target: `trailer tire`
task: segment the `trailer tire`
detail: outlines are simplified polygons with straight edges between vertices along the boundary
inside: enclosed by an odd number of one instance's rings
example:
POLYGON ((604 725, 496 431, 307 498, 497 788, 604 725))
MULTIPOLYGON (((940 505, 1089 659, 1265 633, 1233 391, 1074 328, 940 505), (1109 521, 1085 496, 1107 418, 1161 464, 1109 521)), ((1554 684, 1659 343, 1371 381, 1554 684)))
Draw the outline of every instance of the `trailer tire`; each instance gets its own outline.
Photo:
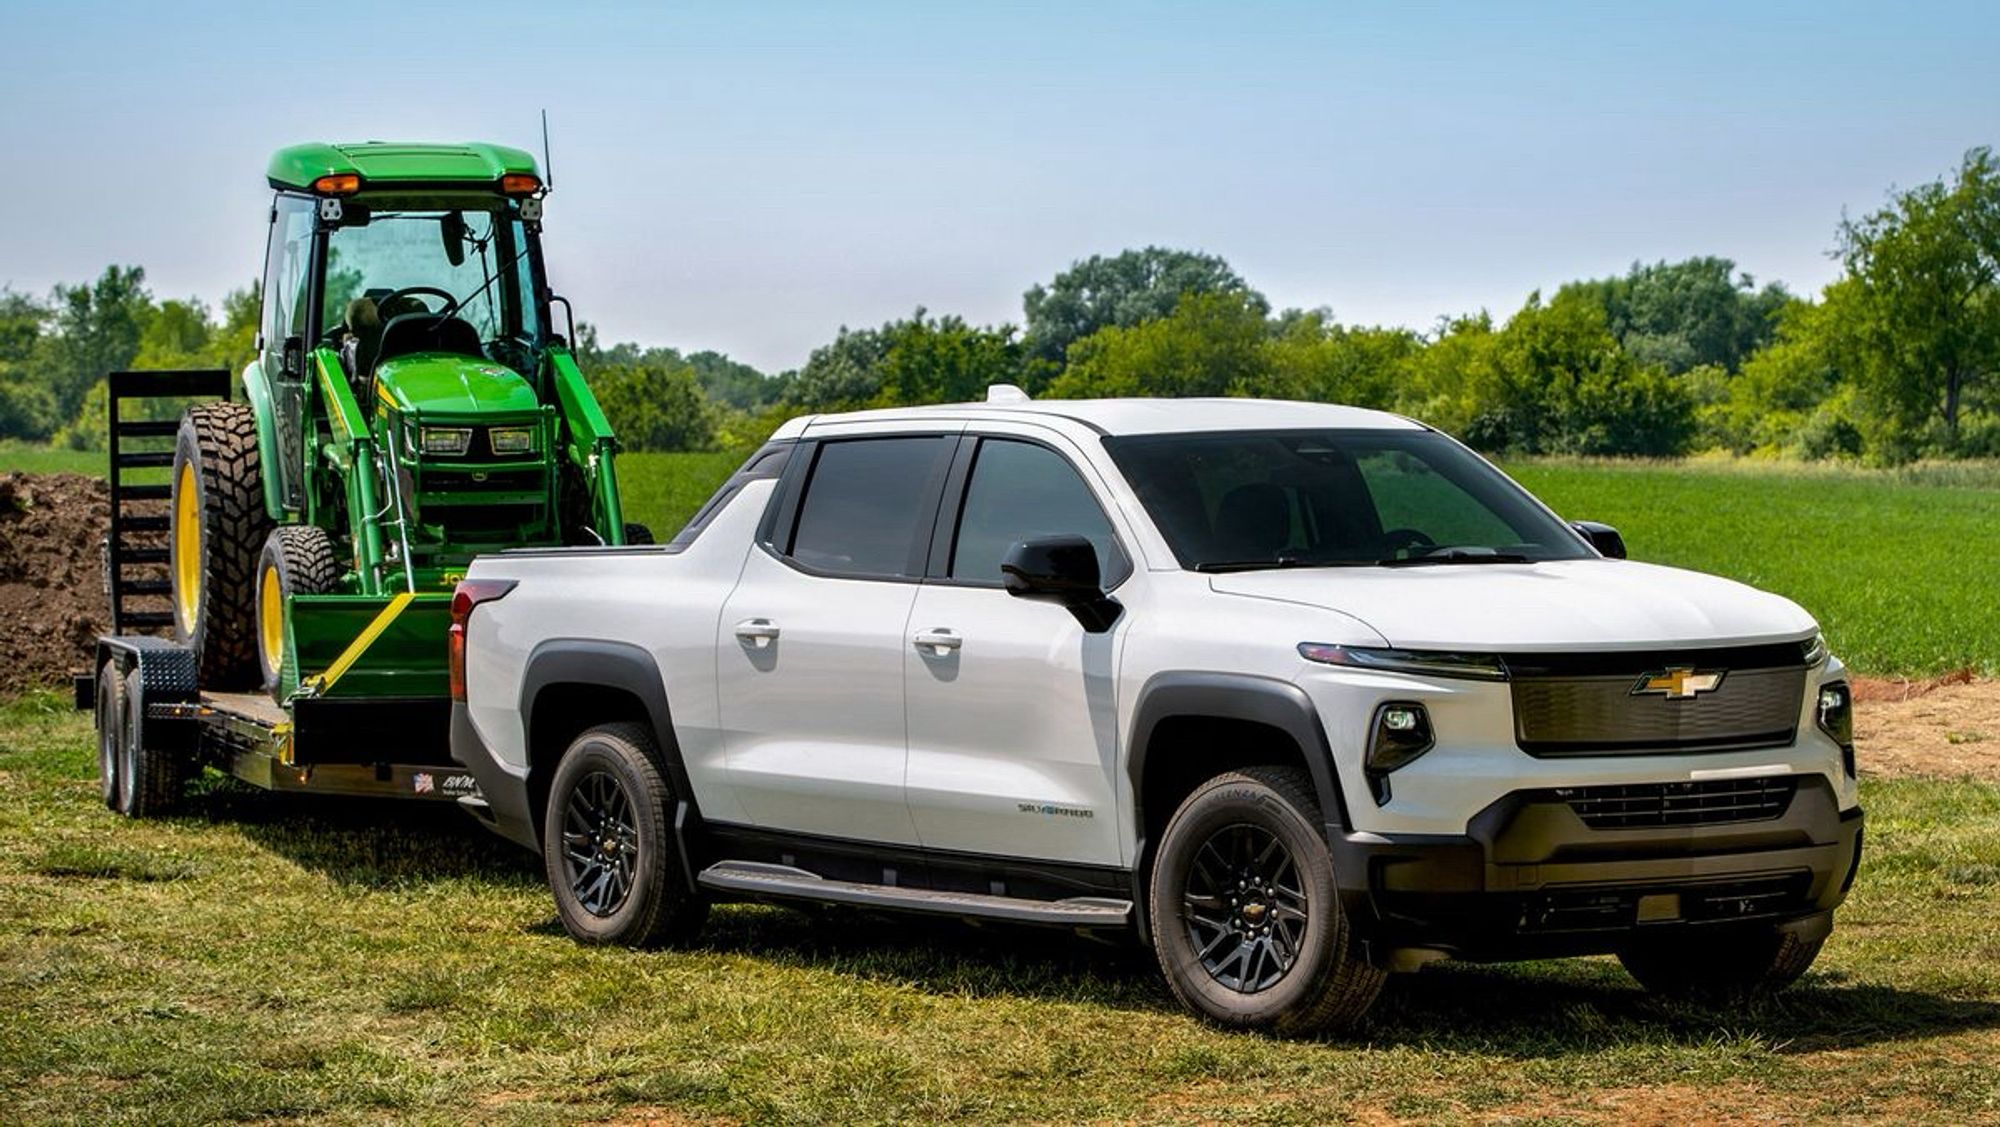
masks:
POLYGON ((184 766, 171 750, 152 745, 146 738, 145 700, 141 668, 137 664, 124 676, 118 730, 119 755, 116 811, 134 819, 156 817, 170 812, 180 799, 185 777, 184 766))
POLYGON ((625 522, 623 526, 623 533, 624 543, 629 546, 644 545, 653 545, 657 543, 654 533, 648 525, 637 522, 625 522))
POLYGON ((101 798, 106 808, 115 811, 119 810, 119 764, 122 757, 121 737, 125 722, 123 711, 123 682, 114 662, 106 661, 98 668, 95 685, 95 720, 98 746, 101 798))
POLYGON ((286 612, 286 598, 298 594, 326 594, 336 589, 344 568, 329 533, 317 526, 287 525, 273 529, 262 547, 256 573, 256 646, 262 689, 281 705, 284 701, 284 669, 290 634, 290 617, 286 612))
POLYGON ((229 689, 250 683, 256 673, 254 580, 257 558, 272 523, 265 508, 256 421, 248 403, 221 402, 196 405, 183 413, 174 449, 171 489, 170 576, 176 637, 194 650, 200 684, 229 689))
POLYGON ((543 855, 546 873, 563 926, 578 942, 642 947, 689 941, 698 934, 708 914, 708 900, 690 892, 684 884, 678 845, 668 813, 673 797, 660 765, 656 741, 649 729, 634 723, 612 723, 588 729, 572 741, 556 768, 544 813, 543 855))

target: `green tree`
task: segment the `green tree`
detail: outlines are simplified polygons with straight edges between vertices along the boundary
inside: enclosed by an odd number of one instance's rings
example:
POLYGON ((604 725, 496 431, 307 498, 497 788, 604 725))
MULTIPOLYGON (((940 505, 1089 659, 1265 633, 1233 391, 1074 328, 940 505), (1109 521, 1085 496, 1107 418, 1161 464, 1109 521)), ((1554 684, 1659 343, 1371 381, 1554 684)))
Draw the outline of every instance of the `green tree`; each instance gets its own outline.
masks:
POLYGON ((1250 391, 1261 396, 1318 401, 1377 408, 1395 405, 1399 373, 1424 344, 1417 334, 1405 329, 1342 326, 1334 321, 1328 311, 1287 312, 1264 347, 1268 369, 1268 380, 1250 391))
POLYGON ((1838 338, 1844 363, 1869 409, 1889 424, 1878 438, 1878 453, 1915 452, 1932 426, 1943 431, 1939 446, 1951 452, 1967 414, 1995 410, 1995 384, 2000 381, 2000 165, 1989 148, 1968 151, 1955 174, 1895 195, 1887 206, 1860 219, 1842 222, 1840 252, 1851 285, 1838 338))
POLYGON ((636 451, 694 451, 714 448, 718 421, 717 412, 704 393, 693 368, 684 361, 676 364, 607 365, 593 370, 590 383, 623 448, 636 451))
POLYGON ((50 316, 48 308, 30 296, 0 288, 0 437, 36 440, 47 436, 57 421, 55 398, 37 364, 50 316))
POLYGON ((55 418, 72 419, 86 394, 107 372, 129 368, 138 354, 142 332, 151 310, 151 299, 144 286, 144 270, 139 267, 109 266, 94 283, 76 286, 58 285, 52 296, 53 332, 43 338, 40 362, 55 402, 55 418))
POLYGON ((1023 295, 1026 324, 1025 346, 1030 357, 1048 364, 1062 364, 1072 344, 1106 327, 1128 327, 1170 315, 1185 294, 1234 293, 1258 308, 1260 316, 1269 312, 1268 304, 1218 255, 1148 246, 1109 257, 1095 256, 1072 264, 1045 286, 1037 284, 1023 295))
POLYGON ((1780 312, 1793 300, 1781 284, 1768 284, 1759 290, 1750 274, 1737 272, 1735 262, 1721 257, 1697 257, 1674 263, 1634 264, 1625 276, 1572 283, 1558 291, 1557 298, 1592 299, 1604 309, 1608 328, 1640 365, 1660 367, 1677 374, 1706 364, 1736 372, 1744 360, 1772 339, 1780 312))
POLYGON ((1264 349, 1269 334, 1264 299, 1244 290, 1185 294, 1169 315, 1127 326, 1108 325, 1070 345, 1067 367, 1048 389, 1050 396, 1069 398, 1109 396, 1213 396, 1248 393, 1270 384, 1270 363, 1264 349))

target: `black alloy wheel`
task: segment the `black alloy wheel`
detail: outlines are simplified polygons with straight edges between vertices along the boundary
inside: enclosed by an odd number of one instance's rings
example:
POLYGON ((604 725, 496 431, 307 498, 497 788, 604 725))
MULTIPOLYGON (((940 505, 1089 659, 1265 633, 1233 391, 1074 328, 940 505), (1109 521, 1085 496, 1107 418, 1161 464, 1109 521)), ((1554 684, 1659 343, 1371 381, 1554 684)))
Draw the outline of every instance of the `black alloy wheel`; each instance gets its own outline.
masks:
POLYGON ((623 906, 633 887, 638 853, 637 830, 632 802, 620 781, 609 772, 600 770, 588 773, 578 780, 565 805, 561 848, 565 875, 578 905, 595 917, 608 917, 623 906))
POLYGON ((1183 920, 1203 969, 1218 983, 1240 993, 1256 993, 1277 984, 1293 968, 1301 951, 1311 906, 1295 862, 1281 839, 1262 827, 1238 823, 1213 834, 1197 851, 1183 895, 1183 920))

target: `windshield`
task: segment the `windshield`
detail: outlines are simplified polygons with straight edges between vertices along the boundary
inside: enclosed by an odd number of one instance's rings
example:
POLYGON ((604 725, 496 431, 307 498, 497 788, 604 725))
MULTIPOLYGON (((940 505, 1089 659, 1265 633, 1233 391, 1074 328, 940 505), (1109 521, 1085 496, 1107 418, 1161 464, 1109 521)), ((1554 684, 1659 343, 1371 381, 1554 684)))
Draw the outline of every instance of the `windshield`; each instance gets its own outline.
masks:
POLYGON ((349 324, 350 304, 359 298, 375 304, 380 323, 404 313, 439 313, 461 302, 454 315, 470 323, 483 342, 538 342, 542 330, 523 224, 495 202, 495 210, 460 208, 448 210, 375 210, 364 223, 336 227, 329 236, 323 333, 349 324))
POLYGON ((1315 430, 1214 432, 1105 438, 1104 443, 1183 566, 1204 571, 1293 566, 1416 566, 1434 563, 1512 562, 1586 558, 1592 554, 1577 535, 1486 462, 1440 434, 1425 431, 1315 430))

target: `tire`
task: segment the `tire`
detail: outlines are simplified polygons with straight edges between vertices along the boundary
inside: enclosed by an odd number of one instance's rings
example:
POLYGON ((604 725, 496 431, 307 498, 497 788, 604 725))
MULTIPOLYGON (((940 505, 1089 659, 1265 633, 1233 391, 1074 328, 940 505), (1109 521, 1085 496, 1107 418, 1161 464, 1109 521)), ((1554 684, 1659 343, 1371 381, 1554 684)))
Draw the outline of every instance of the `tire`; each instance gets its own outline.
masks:
POLYGON ((1363 960, 1349 920, 1342 911, 1317 800, 1308 775, 1294 767, 1251 767, 1209 780, 1183 802, 1166 827, 1148 886, 1155 952, 1170 990, 1186 1007, 1217 1025, 1297 1036, 1354 1024, 1364 1015, 1382 989, 1387 973, 1363 960), (1274 844, 1283 856, 1267 853, 1274 844))
POLYGON ((1800 978, 1812 964, 1823 946, 1824 939, 1801 939, 1797 934, 1773 926, 1726 930, 1712 934, 1671 934, 1629 946, 1619 952, 1619 959, 1629 973, 1650 993, 1701 1002, 1732 1003, 1779 990, 1800 978))
POLYGON ((257 675, 254 582, 257 558, 272 525, 265 508, 255 418, 247 403, 222 402, 197 405, 184 412, 176 438, 171 489, 170 573, 176 636, 195 651, 199 682, 206 687, 235 688, 253 684, 257 675))
POLYGON ((544 815, 543 851, 546 875, 564 928, 579 942, 640 947, 688 941, 698 934, 706 918, 709 903, 686 889, 681 861, 668 814, 673 797, 658 764, 656 740, 645 727, 630 722, 589 728, 572 742, 557 766, 544 815))
POLYGON ((283 676, 290 632, 289 616, 285 612, 285 598, 297 594, 324 594, 335 590, 345 569, 328 532, 316 526, 288 525, 273 529, 262 547, 256 573, 256 645, 259 673, 264 691, 280 704, 284 703, 283 676))
POLYGON ((624 544, 629 545, 653 545, 657 543, 654 533, 649 526, 638 522, 626 522, 623 526, 624 544))
POLYGON ((141 670, 136 666, 125 675, 120 703, 119 752, 116 811, 130 818, 156 817, 170 812, 180 799, 184 781, 183 766, 170 751, 149 745, 145 738, 144 710, 145 704, 141 670))
POLYGON ((107 661, 98 669, 95 688, 95 721, 97 734, 101 797, 107 809, 117 811, 120 807, 119 765, 122 758, 121 738, 125 723, 123 680, 117 671, 115 663, 107 661))

